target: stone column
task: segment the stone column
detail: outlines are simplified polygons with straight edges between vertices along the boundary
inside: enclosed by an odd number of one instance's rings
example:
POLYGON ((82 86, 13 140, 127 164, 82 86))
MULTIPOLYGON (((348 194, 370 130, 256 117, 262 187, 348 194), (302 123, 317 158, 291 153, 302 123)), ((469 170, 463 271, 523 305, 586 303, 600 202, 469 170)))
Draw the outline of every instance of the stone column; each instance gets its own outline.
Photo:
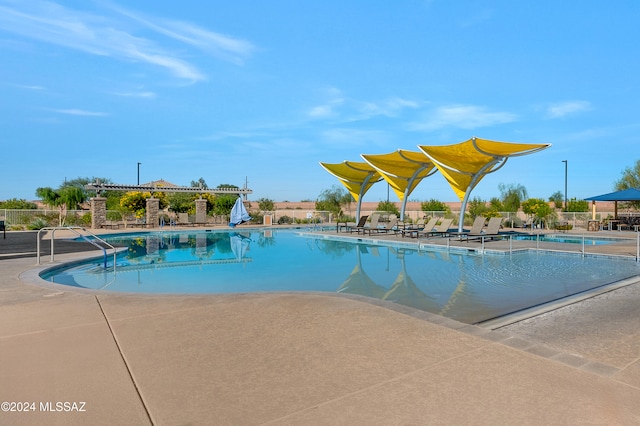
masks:
POLYGON ((106 222, 106 197, 94 197, 90 199, 91 213, 91 229, 100 229, 106 222))
POLYGON ((207 220, 206 219, 206 212, 207 200, 202 198, 199 198, 195 200, 196 209, 195 222, 197 224, 206 224, 207 220))
POLYGON ((155 228, 159 226, 159 199, 155 198, 148 198, 146 201, 146 226, 149 227, 155 228))

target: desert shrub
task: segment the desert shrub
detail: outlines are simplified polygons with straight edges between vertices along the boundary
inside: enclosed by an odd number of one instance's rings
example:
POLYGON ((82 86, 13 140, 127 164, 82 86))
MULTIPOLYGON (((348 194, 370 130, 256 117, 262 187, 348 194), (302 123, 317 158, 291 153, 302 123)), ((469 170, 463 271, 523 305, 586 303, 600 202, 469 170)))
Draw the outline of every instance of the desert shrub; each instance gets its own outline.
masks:
POLYGON ((31 220, 31 221, 27 226, 28 231, 29 230, 39 230, 43 228, 48 227, 49 225, 45 219, 41 217, 36 217, 31 220))
POLYGON ((284 215, 280 217, 277 222, 279 224, 291 224, 293 223, 293 219, 291 217, 284 215))

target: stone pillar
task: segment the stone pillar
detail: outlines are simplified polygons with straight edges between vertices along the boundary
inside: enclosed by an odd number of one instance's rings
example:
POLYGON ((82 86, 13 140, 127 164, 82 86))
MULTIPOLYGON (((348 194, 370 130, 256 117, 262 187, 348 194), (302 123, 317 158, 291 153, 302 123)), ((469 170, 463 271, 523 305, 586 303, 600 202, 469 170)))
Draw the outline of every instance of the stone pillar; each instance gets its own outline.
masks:
POLYGON ((195 222, 197 224, 206 224, 207 220, 206 219, 206 212, 207 200, 202 198, 199 198, 195 200, 196 209, 195 222))
POLYGON ((148 198, 146 201, 146 223, 147 227, 155 228, 159 226, 159 199, 155 198, 148 198))
POLYGON ((94 197, 90 199, 91 211, 91 229, 100 229, 106 222, 106 197, 94 197))

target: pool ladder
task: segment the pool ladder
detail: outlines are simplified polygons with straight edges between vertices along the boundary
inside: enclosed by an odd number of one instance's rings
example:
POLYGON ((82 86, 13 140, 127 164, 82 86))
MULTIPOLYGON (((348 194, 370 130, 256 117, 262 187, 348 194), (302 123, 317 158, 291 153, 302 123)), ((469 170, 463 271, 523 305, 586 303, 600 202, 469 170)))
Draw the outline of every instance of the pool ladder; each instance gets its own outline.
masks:
POLYGON ((55 239, 55 232, 58 230, 67 230, 72 232, 77 235, 85 241, 102 250, 104 261, 104 268, 107 269, 107 247, 113 251, 113 267, 115 273, 116 263, 116 255, 117 255, 115 247, 84 228, 75 226, 59 226, 57 227, 46 227, 39 230, 37 236, 37 265, 41 265, 40 258, 41 234, 44 231, 52 231, 51 236, 51 247, 50 262, 54 262, 55 251, 55 247, 54 243, 55 239))

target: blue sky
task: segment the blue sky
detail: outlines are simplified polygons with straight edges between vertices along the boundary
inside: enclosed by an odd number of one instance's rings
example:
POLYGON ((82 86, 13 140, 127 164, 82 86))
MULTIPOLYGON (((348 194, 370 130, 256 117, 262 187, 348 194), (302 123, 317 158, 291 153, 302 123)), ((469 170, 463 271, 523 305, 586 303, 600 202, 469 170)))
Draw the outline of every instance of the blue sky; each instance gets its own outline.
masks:
MULTIPOLYGON (((0 200, 15 198, 34 199, 37 186, 57 187, 66 179, 103 176, 121 184, 136 184, 139 161, 141 184, 161 178, 183 186, 202 177, 211 188, 223 183, 250 186, 253 200, 264 197, 279 201, 315 200, 322 191, 338 183, 317 162, 359 161, 359 155, 386 153, 400 148, 416 150, 418 145, 441 145, 458 143, 473 136, 507 142, 552 143, 552 147, 537 154, 510 159, 500 171, 483 179, 472 194, 484 199, 499 195, 499 183, 524 185, 531 197, 547 198, 556 191, 564 192, 565 165, 568 161, 568 197, 579 199, 612 191, 623 170, 640 159, 638 145, 640 90, 639 68, 640 3, 636 1, 467 1, 423 0, 395 2, 345 1, 151 1, 60 1, 0 0, 0 200)), ((438 173, 422 182, 409 199, 457 201, 455 194, 438 173)), ((365 197, 365 201, 387 200, 387 184, 379 183, 365 197)))

